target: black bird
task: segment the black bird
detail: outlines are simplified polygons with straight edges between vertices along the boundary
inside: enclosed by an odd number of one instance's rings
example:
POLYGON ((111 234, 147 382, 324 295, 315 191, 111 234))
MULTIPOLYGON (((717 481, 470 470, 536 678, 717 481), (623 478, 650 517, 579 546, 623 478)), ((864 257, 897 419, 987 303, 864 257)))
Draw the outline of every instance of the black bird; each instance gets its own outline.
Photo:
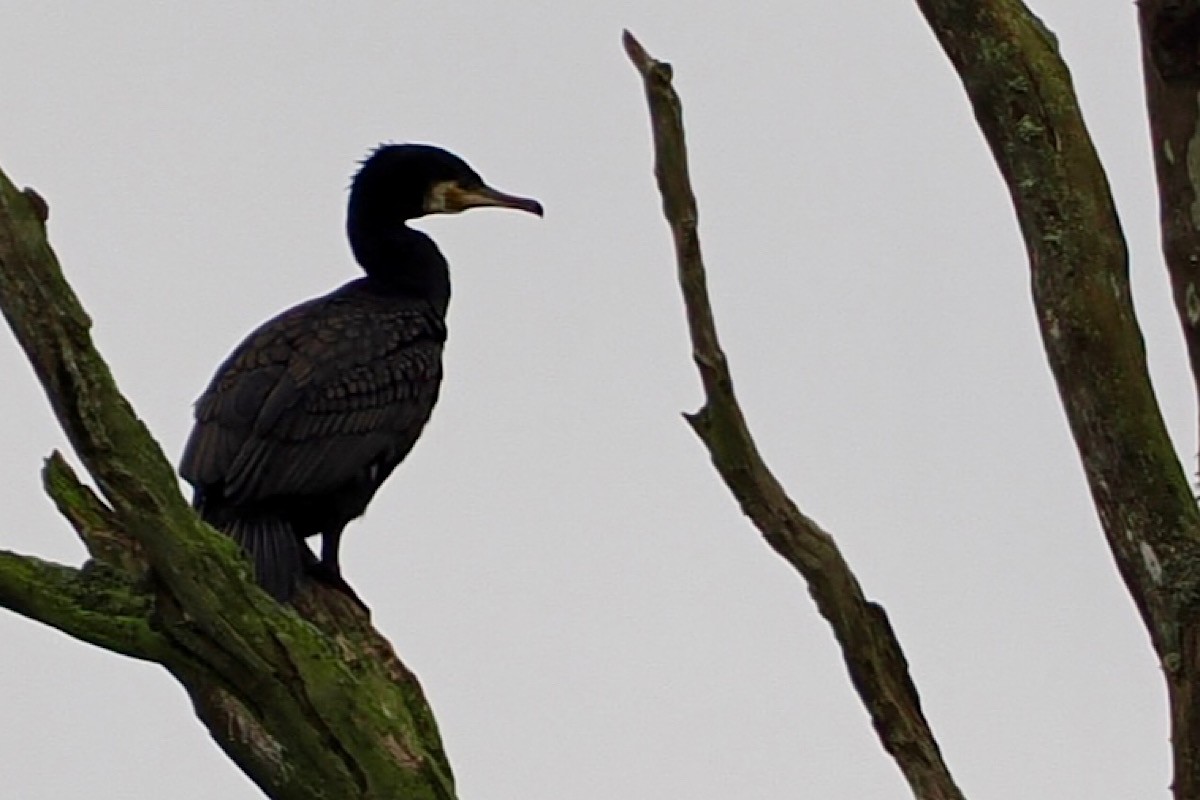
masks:
POLYGON ((222 364, 195 406, 195 423, 181 460, 180 473, 194 488, 194 505, 204 519, 232 537, 250 557, 258 583, 278 601, 289 601, 305 572, 334 584, 362 604, 341 576, 337 550, 345 524, 362 515, 376 491, 414 446, 438 398, 450 287, 447 261, 431 239, 405 222, 428 214, 455 213, 473 207, 496 206, 543 214, 539 202, 494 191, 461 158, 429 144, 382 145, 363 162, 350 190, 346 229, 354 256, 367 275, 283 312, 251 333, 222 364), (324 537, 319 562, 303 540, 318 533, 324 537))

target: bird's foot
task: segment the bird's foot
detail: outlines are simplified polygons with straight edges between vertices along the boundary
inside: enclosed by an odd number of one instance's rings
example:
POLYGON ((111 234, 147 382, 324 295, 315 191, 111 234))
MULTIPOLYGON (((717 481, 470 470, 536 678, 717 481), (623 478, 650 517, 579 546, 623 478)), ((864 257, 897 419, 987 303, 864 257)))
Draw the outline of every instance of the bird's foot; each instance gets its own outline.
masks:
POLYGON ((330 587, 344 594, 351 600, 370 618, 370 609, 344 579, 339 570, 332 568, 324 562, 319 561, 309 566, 308 573, 313 579, 330 587))

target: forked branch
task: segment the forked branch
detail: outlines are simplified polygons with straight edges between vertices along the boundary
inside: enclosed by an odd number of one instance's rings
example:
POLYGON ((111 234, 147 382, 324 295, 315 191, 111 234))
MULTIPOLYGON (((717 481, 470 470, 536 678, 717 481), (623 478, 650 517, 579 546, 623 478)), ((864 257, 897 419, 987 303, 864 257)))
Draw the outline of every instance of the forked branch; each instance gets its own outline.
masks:
POLYGON ((0 309, 33 365, 60 422, 103 497, 84 487, 57 453, 43 472, 46 490, 83 541, 93 559, 78 569, 0 550, 0 605, 92 644, 133 657, 160 663, 183 684, 216 741, 265 793, 276 800, 371 799, 447 800, 454 797, 453 781, 433 717, 416 680, 357 607, 338 592, 310 586, 290 609, 276 604, 254 585, 232 542, 201 523, 180 494, 173 468, 121 393, 90 338, 90 321, 65 279, 45 237, 46 205, 34 192, 21 192, 0 172, 0 309))

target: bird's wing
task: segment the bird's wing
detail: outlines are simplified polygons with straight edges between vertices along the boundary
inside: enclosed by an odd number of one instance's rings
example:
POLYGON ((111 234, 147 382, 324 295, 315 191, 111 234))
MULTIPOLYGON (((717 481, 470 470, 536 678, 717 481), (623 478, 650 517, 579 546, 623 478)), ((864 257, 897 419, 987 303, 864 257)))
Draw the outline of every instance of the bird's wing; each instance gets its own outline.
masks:
POLYGON ((355 479, 374 466, 388 471, 407 453, 423 426, 436 399, 441 376, 441 352, 445 334, 441 321, 422 306, 382 307, 324 299, 287 311, 252 334, 222 366, 196 408, 196 423, 181 466, 181 474, 195 486, 221 486, 225 499, 237 503, 275 496, 321 492, 355 479))

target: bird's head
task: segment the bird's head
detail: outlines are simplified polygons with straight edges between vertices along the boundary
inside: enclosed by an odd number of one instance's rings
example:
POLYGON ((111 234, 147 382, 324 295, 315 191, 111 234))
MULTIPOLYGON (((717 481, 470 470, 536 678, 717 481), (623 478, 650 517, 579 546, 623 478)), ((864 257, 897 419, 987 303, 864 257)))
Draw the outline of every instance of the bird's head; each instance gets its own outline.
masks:
POLYGON ((489 206, 521 210, 541 216, 544 210, 538 201, 504 193, 487 186, 477 172, 458 156, 435 146, 420 144, 390 144, 379 147, 364 161, 352 184, 350 201, 351 212, 395 223, 432 214, 452 214, 471 208, 489 206))

